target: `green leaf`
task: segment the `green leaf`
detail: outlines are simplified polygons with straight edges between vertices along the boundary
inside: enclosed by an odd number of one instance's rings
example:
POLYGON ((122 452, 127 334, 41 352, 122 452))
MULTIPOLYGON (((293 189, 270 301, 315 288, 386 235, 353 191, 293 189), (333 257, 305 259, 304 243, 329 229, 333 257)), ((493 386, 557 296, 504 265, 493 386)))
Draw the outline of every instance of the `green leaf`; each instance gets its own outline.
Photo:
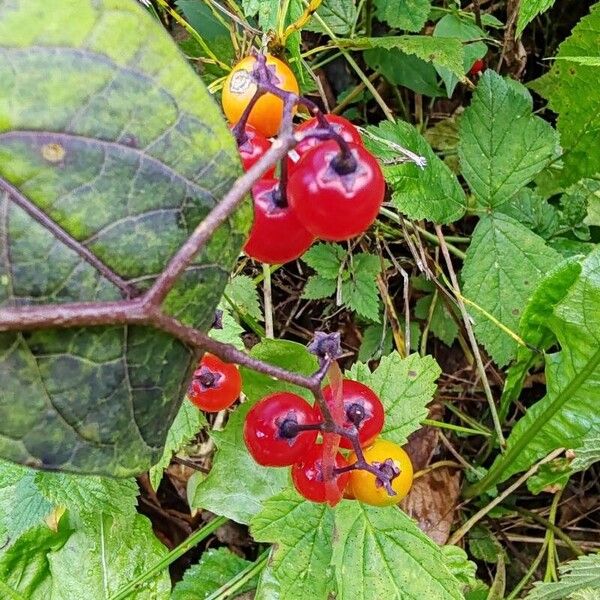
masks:
POLYGON ((66 508, 72 513, 85 514, 102 512, 125 516, 134 514, 136 508, 139 489, 134 479, 116 479, 104 477, 76 475, 58 473, 38 472, 35 476, 34 481, 39 493, 54 505, 66 508))
POLYGON ((446 68, 459 77, 463 76, 463 49, 460 40, 452 38, 440 38, 424 35, 405 35, 401 36, 371 37, 344 39, 336 40, 336 46, 353 48, 359 50, 371 50, 376 49, 390 51, 400 51, 406 55, 413 55, 425 62, 432 63, 437 66, 446 68))
POLYGON ((575 457, 571 463, 571 467, 574 472, 578 471, 587 470, 593 463, 600 461, 600 429, 591 429, 585 436, 582 441, 580 446, 575 449, 575 457))
POLYGON ((211 338, 221 342, 231 344, 239 350, 245 350, 245 346, 241 337, 245 330, 237 321, 229 311, 233 309, 229 305, 222 302, 220 305, 222 312, 222 328, 218 329, 214 328, 210 330, 209 334, 211 338))
POLYGON ((565 221, 572 227, 581 226, 581 219, 587 225, 600 226, 600 179, 584 178, 569 187, 565 192, 561 198, 561 206, 563 214, 568 213, 573 216, 565 216, 565 221), (575 210, 569 209, 570 204, 576 204, 575 210))
POLYGON ((502 546, 498 540, 488 528, 481 526, 475 526, 469 533, 469 553, 475 558, 491 564, 496 564, 499 555, 504 553, 502 546))
POLYGON ((466 552, 460 547, 452 545, 446 545, 439 547, 443 556, 443 563, 450 573, 464 586, 469 586, 476 583, 476 575, 477 565, 468 559, 466 552))
POLYGON ((417 32, 421 30, 427 20, 431 8, 431 4, 430 0, 398 0, 391 2, 384 0, 374 0, 377 18, 381 21, 385 21, 392 27, 413 32, 417 32))
MULTIPOLYGON (((72 532, 63 518, 59 524, 58 532, 54 532, 44 524, 36 527, 16 540, 13 545, 0 553, 0 582, 5 584, 16 593, 19 600, 54 600, 52 593, 52 576, 48 559, 50 554, 59 550, 65 543, 72 532)), ((8 600, 14 600, 11 596, 2 596, 8 600)), ((0 589, 4 595, 4 590, 0 589)))
POLYGON ((32 472, 19 481, 14 490, 14 502, 7 525, 8 534, 11 540, 15 540, 28 530, 38 525, 49 515, 53 508, 52 504, 43 496, 40 493, 34 481, 34 473, 32 472))
MULTIPOLYGON (((122 300, 127 284, 143 291, 220 199, 241 170, 235 144, 212 98, 162 26, 136 2, 43 0, 16 3, 0 0, 0 175, 0 230, 11 260, 0 260, 0 307, 27 304, 122 300)), ((0 333, 0 457, 42 468, 124 477, 145 471, 161 457, 167 433, 183 398, 194 356, 185 345, 166 334, 144 326, 116 327, 0 333)), ((165 299, 165 312, 206 332, 251 219, 248 206, 222 225, 165 299)))
POLYGON ((243 427, 246 416, 252 405, 250 401, 239 406, 232 414, 223 431, 212 431, 211 436, 217 445, 217 450, 210 473, 197 487, 190 508, 204 509, 229 518, 239 523, 247 524, 262 508, 264 501, 280 491, 288 481, 288 470, 263 467, 257 464, 247 451, 243 438, 243 427))
POLYGON ((436 388, 436 381, 442 371, 432 356, 421 357, 415 353, 404 359, 396 352, 382 358, 379 365, 372 373, 367 364, 355 363, 347 372, 347 376, 363 383, 371 388, 380 397, 385 409, 386 419, 382 432, 382 437, 403 445, 411 433, 421 427, 420 423, 428 414, 426 406, 433 398, 436 388))
MULTIPOLYGON (((486 311, 511 330, 517 332, 522 309, 544 275, 559 259, 558 254, 546 245, 542 239, 514 220, 501 214, 483 217, 475 228, 463 267, 464 295, 486 311)), ((516 355, 517 342, 485 316, 474 308, 469 309, 474 321, 474 332, 500 367, 506 364, 516 355)))
POLYGON ((225 288, 224 294, 235 307, 239 311, 248 315, 258 321, 262 321, 263 317, 258 294, 254 281, 248 275, 237 275, 231 279, 225 288))
POLYGON ((558 458, 540 466, 537 472, 526 480, 527 487, 530 492, 535 495, 548 490, 554 491, 560 489, 564 489, 572 473, 569 459, 563 458, 558 458))
MULTIPOLYGON (((431 332, 447 346, 451 346, 458 334, 458 325, 449 308, 442 298, 438 295, 431 317, 430 326, 431 332)), ((429 294, 418 299, 415 305, 415 317, 426 321, 429 317, 429 314, 434 296, 433 294, 429 294)))
MULTIPOLYGON (((172 592, 169 600, 202 600, 216 591, 245 568, 253 563, 241 558, 226 548, 217 549, 210 549, 202 553, 201 557, 199 562, 186 570, 182 580, 177 583, 172 592)), ((254 578, 237 591, 240 595, 255 588, 258 581, 254 578)))
POLYGON ((300 497, 295 490, 288 489, 265 502, 263 510, 252 519, 251 532, 256 541, 276 544, 268 565, 261 577, 257 594, 257 598, 279 598, 287 600, 326 600, 334 590, 330 565, 332 552, 333 520, 333 512, 327 505, 309 502, 300 497))
POLYGON ((360 315, 375 322, 380 321, 381 302, 376 281, 382 267, 380 257, 366 253, 361 253, 354 256, 351 265, 350 277, 342 283, 341 289, 342 293, 342 300, 346 306, 360 315))
POLYGON ((361 343, 358 355, 358 361, 365 363, 371 360, 376 360, 392 352, 393 346, 393 339, 391 327, 387 326, 384 331, 383 325, 370 325, 364 329, 361 343))
POLYGON ((341 265, 348 254, 343 247, 337 244, 320 243, 312 246, 302 257, 302 260, 315 270, 322 278, 337 280, 340 273, 341 265))
POLYGON ((525 28, 535 17, 549 9, 554 4, 555 0, 522 0, 519 6, 519 12, 517 21, 516 36, 520 37, 525 28))
POLYGON ((362 600, 378 600, 382 598, 426 598, 430 600, 463 600, 459 582, 446 567, 440 548, 424 534, 407 515, 395 507, 379 508, 365 506, 358 502, 342 501, 335 512, 336 540, 334 544, 333 563, 336 569, 339 598, 354 598, 359 590, 362 600))
POLYGON ((368 127, 365 144, 381 161, 385 177, 392 192, 392 201, 398 209, 412 219, 425 219, 441 224, 453 222, 462 217, 466 208, 466 201, 464 193, 455 176, 450 170, 435 154, 429 145, 413 126, 401 121, 395 123, 383 122, 377 127, 368 127), (392 164, 403 157, 394 145, 399 145, 427 158, 427 166, 422 168, 411 162, 392 164))
POLYGON ((326 298, 330 297, 336 293, 337 287, 337 279, 327 279, 319 275, 314 275, 309 277, 303 289, 302 296, 305 299, 314 300, 326 298))
POLYGON ((547 391, 546 396, 528 408, 526 413, 515 425, 507 441, 507 451, 490 469, 488 482, 493 479, 502 481, 523 470, 556 448, 578 448, 590 430, 600 428, 600 414, 597 409, 600 398, 600 247, 583 260, 581 274, 561 300, 556 303, 544 326, 553 334, 561 349, 553 354, 546 354, 546 373, 547 391))
POLYGON ((364 51, 364 58, 369 67, 380 73, 392 84, 404 86, 415 92, 432 97, 439 97, 445 95, 438 83, 438 78, 436 70, 433 65, 413 55, 407 54, 396 48, 388 50, 381 48, 364 51))
POLYGON ((561 600, 567 598, 572 598, 571 594, 581 591, 587 588, 600 589, 600 554, 590 554, 578 558, 559 567, 559 571, 560 581, 548 583, 539 582, 535 583, 532 591, 526 596, 526 600, 561 600))
MULTIPOLYGON (((318 369, 318 363, 316 357, 308 351, 304 345, 295 342, 284 340, 275 340, 265 339, 253 347, 250 353, 253 357, 304 375, 311 375, 318 369)), ((243 367, 240 369, 243 380, 243 390, 248 400, 253 403, 270 394, 280 391, 290 391, 299 395, 312 402, 313 396, 308 390, 282 381, 276 380, 271 377, 243 367)))
POLYGON ((544 239, 549 239, 554 235, 559 227, 559 212, 543 198, 538 192, 527 187, 520 190, 507 202, 498 207, 498 211, 508 216, 517 221, 544 239))
POLYGON ((151 484, 154 490, 157 490, 163 475, 164 470, 169 466, 172 456, 176 453, 195 436, 203 427, 207 426, 207 421, 203 413, 191 403, 189 399, 186 397, 168 433, 163 454, 159 462, 150 469, 149 475, 151 484))
POLYGON ((600 4, 597 3, 590 8, 590 14, 581 19, 573 29, 570 37, 561 43, 555 62, 549 72, 532 83, 530 87, 547 99, 549 108, 558 114, 557 126, 564 151, 563 160, 563 168, 558 177, 559 183, 565 186, 584 177, 591 177, 600 171, 600 155, 597 151, 600 138, 600 96, 597 91, 598 68, 594 66, 563 60, 565 57, 578 56, 600 57, 600 49, 597 42, 600 32, 600 4))
MULTIPOLYGON (((52 594, 49 600, 69 600, 73 598, 110 598, 125 585, 155 565, 168 552, 153 534, 150 520, 139 514, 125 518, 114 518, 104 514, 98 513, 85 521, 83 525, 75 530, 64 545, 58 550, 47 555, 52 576, 52 594)), ((167 600, 170 595, 171 585, 168 570, 164 571, 145 583, 144 587, 128 596, 132 600, 167 600)))
POLYGON ((470 106, 466 109, 460 120, 460 136, 459 155, 463 175, 480 202, 487 207, 494 208, 506 202, 540 172, 556 154, 558 143, 556 134, 548 123, 531 114, 531 107, 525 98, 515 92, 507 82, 493 71, 487 69, 479 81, 470 106))
POLYGON ((500 403, 500 416, 506 417, 510 405, 519 397, 526 375, 536 356, 532 348, 542 351, 547 349, 555 340, 554 335, 547 329, 547 321, 557 303, 562 300, 581 272, 581 267, 578 257, 564 260, 546 274, 537 286, 524 309, 519 325, 519 329, 522 337, 531 347, 518 347, 516 362, 508 370, 500 403))
MULTIPOLYGON (((316 12, 321 18, 332 32, 337 35, 347 35, 352 29, 357 18, 357 8, 353 0, 324 0, 321 4, 316 12)), ((312 18, 304 28, 306 30, 321 33, 326 33, 325 28, 316 19, 312 18)))

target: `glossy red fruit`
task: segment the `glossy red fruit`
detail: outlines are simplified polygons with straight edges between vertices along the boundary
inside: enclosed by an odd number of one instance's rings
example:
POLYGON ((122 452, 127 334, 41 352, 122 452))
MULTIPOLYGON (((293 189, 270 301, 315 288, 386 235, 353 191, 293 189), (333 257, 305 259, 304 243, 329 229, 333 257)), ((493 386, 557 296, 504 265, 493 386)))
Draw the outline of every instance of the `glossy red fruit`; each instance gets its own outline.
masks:
MULTIPOLYGON (((338 424, 352 432, 358 427, 360 445, 364 447, 369 445, 380 433, 383 427, 385 417, 383 405, 377 395, 368 386, 356 381, 344 379, 342 383, 342 395, 343 409, 345 417, 343 422, 338 424)), ((331 387, 327 386, 323 391, 324 398, 329 407, 333 407, 334 399, 331 387)), ((341 437, 340 442, 340 447, 348 449, 354 448, 347 438, 341 437)), ((323 418, 320 410, 316 404, 314 410, 316 421, 322 422, 323 418)))
POLYGON ((250 235, 244 247, 244 252, 250 257, 265 263, 272 264, 286 263, 299 257, 308 249, 314 240, 314 236, 302 225, 291 206, 281 206, 279 196, 279 181, 272 179, 262 179, 253 188, 254 219, 250 235))
POLYGON ((264 398, 253 406, 246 417, 243 434, 246 446, 257 463, 266 466, 289 466, 300 460, 315 443, 318 433, 317 429, 298 431, 298 427, 314 424, 314 418, 312 407, 301 397, 292 393, 282 392, 272 394, 264 398))
POLYGON ((239 371, 236 365, 224 362, 219 358, 209 353, 205 353, 200 362, 195 372, 188 391, 188 398, 199 408, 208 412, 217 412, 227 408, 236 401, 241 392, 242 382, 239 371))
MULTIPOLYGON (((261 134, 253 126, 246 125, 244 132, 244 138, 240 144, 238 144, 238 148, 244 171, 248 171, 269 149, 271 144, 267 138, 261 134)), ((271 167, 262 177, 268 178, 273 177, 275 172, 275 167, 271 167)))
MULTIPOLYGON (((338 496, 332 498, 327 496, 325 479, 326 475, 323 468, 323 449, 322 445, 315 445, 308 450, 300 462, 294 464, 291 470, 292 480, 297 491, 305 498, 311 501, 321 503, 328 502, 334 504, 340 501, 345 489, 348 484, 350 476, 348 472, 337 475, 333 475, 334 479, 333 494, 338 496)), ((340 453, 337 453, 335 459, 335 468, 343 468, 349 464, 340 453)))
MULTIPOLYGON (((328 123, 333 127, 334 131, 343 137, 347 142, 363 146, 362 139, 359 132, 353 124, 345 118, 332 114, 323 115, 328 123)), ((323 143, 323 140, 313 137, 309 137, 301 141, 288 156, 288 168, 290 173, 294 170, 300 159, 311 149, 323 143)), ((318 119, 315 117, 306 121, 297 127, 296 133, 302 134, 316 129, 320 129, 321 125, 318 119)))
POLYGON ((477 59, 473 64, 469 72, 473 76, 477 75, 482 72, 485 68, 485 61, 481 59, 477 59))
POLYGON ((356 144, 349 144, 355 168, 351 171, 349 162, 341 160, 339 146, 333 141, 327 141, 306 153, 294 170, 288 181, 287 191, 288 199, 300 222, 315 236, 324 240, 341 241, 354 237, 364 232, 374 221, 378 213, 385 194, 385 180, 376 159, 363 147, 356 144))

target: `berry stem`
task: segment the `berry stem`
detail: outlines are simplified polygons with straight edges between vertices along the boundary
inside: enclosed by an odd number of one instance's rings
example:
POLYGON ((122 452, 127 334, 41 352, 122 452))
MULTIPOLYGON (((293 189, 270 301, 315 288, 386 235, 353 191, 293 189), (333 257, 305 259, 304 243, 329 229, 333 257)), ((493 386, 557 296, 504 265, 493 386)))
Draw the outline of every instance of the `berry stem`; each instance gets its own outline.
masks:
POLYGON ((256 102, 267 92, 260 87, 258 87, 254 95, 244 110, 238 122, 232 129, 232 132, 236 140, 238 146, 242 146, 248 138, 245 130, 249 116, 256 103, 256 102))

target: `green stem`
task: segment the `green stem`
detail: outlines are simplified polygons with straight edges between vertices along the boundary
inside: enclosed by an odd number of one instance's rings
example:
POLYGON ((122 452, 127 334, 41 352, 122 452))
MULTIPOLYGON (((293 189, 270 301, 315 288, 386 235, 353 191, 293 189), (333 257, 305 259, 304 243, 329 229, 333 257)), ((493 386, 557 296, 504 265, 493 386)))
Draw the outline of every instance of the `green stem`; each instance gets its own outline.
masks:
POLYGON ((269 547, 259 558, 237 574, 225 584, 210 595, 205 598, 205 600, 225 600, 233 595, 245 585, 250 580, 264 569, 268 561, 270 551, 269 547))
POLYGON ((491 437, 491 433, 489 432, 469 428, 445 422, 427 419, 422 420, 422 425, 424 425, 446 429, 461 433, 472 435, 478 435, 487 437, 491 437))
POLYGON ((509 448, 499 461, 495 462, 486 475, 478 482, 468 487, 465 491, 465 496, 469 498, 479 495, 497 483, 504 472, 525 449, 530 442, 535 439, 537 435, 546 424, 564 405, 590 376, 600 363, 600 347, 591 357, 584 367, 555 398, 525 433, 509 448))
POLYGON ((123 587, 108 600, 123 600, 143 584, 157 575, 167 568, 175 561, 207 537, 225 523, 229 520, 225 517, 217 517, 195 532, 186 540, 167 554, 151 568, 123 587))
POLYGON ((546 551, 547 543, 545 540, 540 550, 540 551, 523 577, 512 591, 507 597, 506 600, 515 600, 523 588, 529 581, 533 576, 544 556, 546 551))

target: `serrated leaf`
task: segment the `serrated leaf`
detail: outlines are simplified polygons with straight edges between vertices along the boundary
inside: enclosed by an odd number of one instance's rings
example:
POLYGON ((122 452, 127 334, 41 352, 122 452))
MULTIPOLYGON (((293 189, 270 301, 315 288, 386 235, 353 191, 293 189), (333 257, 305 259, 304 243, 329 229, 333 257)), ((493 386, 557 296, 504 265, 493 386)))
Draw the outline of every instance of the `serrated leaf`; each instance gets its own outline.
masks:
MULTIPOLYGON (((430 331, 447 346, 451 346, 458 334, 458 325, 448 307, 441 297, 438 296, 431 316, 430 325, 430 331)), ((415 317, 425 320, 429 319, 429 314, 434 296, 433 294, 429 294, 418 299, 414 306, 415 317)))
POLYGON ((498 211, 508 216, 517 221, 541 237, 547 240, 555 234, 559 227, 559 220, 560 216, 557 210, 551 205, 536 191, 530 188, 524 188, 519 191, 507 202, 498 207, 498 211))
POLYGON ((556 154, 559 139, 550 124, 531 114, 531 107, 524 97, 516 93, 506 81, 489 68, 480 79, 471 103, 460 119, 460 135, 459 154, 462 173, 479 202, 490 208, 494 208, 507 201, 538 174, 556 154))
POLYGON ((469 553, 475 558, 491 564, 496 564, 499 555, 503 553, 503 549, 501 544, 491 531, 487 528, 482 526, 476 526, 469 532, 468 541, 469 553))
POLYGON ((364 363, 368 362, 371 360, 376 360, 392 352, 393 344, 392 329, 388 326, 384 329, 383 325, 370 325, 364 329, 358 355, 358 361, 364 363))
MULTIPOLYGON (((241 169, 235 144, 213 99, 162 26, 136 2, 40 0, 16 3, 0 0, 0 175, 0 236, 3 240, 0 264, 0 308, 26 304, 121 300, 132 287, 145 290, 189 235, 221 198, 241 169)), ((185 344, 144 325, 0 334, 0 457, 45 468, 124 477, 145 471, 161 457, 167 433, 183 397, 193 356, 185 344)), ((165 312, 206 332, 250 221, 248 205, 221 226, 193 264, 183 274, 163 304, 165 312)))
POLYGON ((380 314, 381 304, 377 285, 373 277, 361 272, 357 272, 352 275, 350 279, 342 283, 342 299, 344 303, 349 309, 354 310, 357 314, 374 322, 380 322, 380 314))
POLYGON ((519 6, 519 10, 517 22, 516 35, 519 38, 525 28, 535 17, 549 9, 554 4, 555 0, 522 0, 519 6))
POLYGON ((549 72, 532 83, 530 87, 547 99, 549 108, 558 114, 557 127, 564 152, 563 159, 563 168, 558 177, 559 182, 563 187, 584 177, 591 177, 600 171, 600 154, 597 150, 600 139, 600 96, 597 92, 596 82, 598 77, 598 67, 561 59, 574 56, 600 57, 600 49, 597 41, 600 34, 600 4, 597 3, 590 8, 590 14, 582 18, 572 31, 570 36, 560 44, 554 65, 549 72))
POLYGON ((446 567, 439 547, 425 535, 409 517, 395 507, 380 508, 368 507, 358 502, 342 501, 335 510, 336 540, 334 544, 333 561, 336 570, 339 598, 353 598, 360 589, 361 600, 379 600, 383 598, 426 598, 430 600, 463 600, 459 582, 446 567))
POLYGON ((309 277, 303 289, 302 296, 305 299, 314 300, 327 298, 335 294, 337 289, 337 279, 328 279, 318 275, 314 275, 309 277))
POLYGON ((385 21, 392 27, 413 32, 417 32, 421 30, 427 20, 431 8, 431 4, 430 0, 398 0, 391 2, 384 0, 375 0, 374 4, 376 11, 377 18, 381 21, 385 21))
POLYGON ((60 506, 78 514, 95 513, 103 512, 118 515, 132 515, 135 511, 139 489, 134 479, 117 479, 94 476, 73 475, 57 473, 37 472, 34 481, 39 493, 55 506, 60 506))
MULTIPOLYGON (((501 214, 496 214, 483 217, 475 228, 463 267, 464 295, 493 316, 503 325, 516 332, 524 305, 532 294, 537 284, 559 259, 558 254, 546 245, 542 239, 511 218, 501 214)), ((514 356, 517 349, 517 342, 485 316, 474 308, 468 309, 474 321, 474 331, 499 366, 505 366, 514 356)))
MULTIPOLYGON (((203 552, 199 562, 186 570, 182 580, 177 583, 172 592, 169 600, 202 600, 218 590, 222 586, 252 563, 238 556, 226 548, 210 549, 203 552)), ((257 581, 256 576, 238 590, 240 595, 256 587, 257 581)))
POLYGON ((322 278, 337 280, 340 273, 341 264, 344 260, 347 254, 344 248, 338 244, 320 243, 312 246, 302 257, 302 260, 315 270, 322 278))
POLYGON ((600 394, 600 247, 583 260, 581 273, 562 299, 556 303, 545 324, 547 330, 553 334, 561 349, 553 354, 546 354, 546 396, 528 408, 526 413, 514 426, 508 439, 504 458, 498 458, 491 469, 501 482, 515 473, 526 469, 532 464, 556 448, 578 448, 590 430, 600 428, 600 414, 597 410, 600 394))
POLYGON ((336 41, 336 46, 353 48, 359 50, 371 50, 375 49, 391 51, 399 51, 407 55, 413 55, 425 62, 432 63, 437 66, 446 68, 459 77, 463 76, 463 48, 460 40, 452 38, 440 38, 424 35, 404 35, 402 36, 365 37, 346 39, 340 39, 336 41))
POLYGON ((562 600, 566 598, 571 598, 570 594, 589 588, 600 588, 600 554, 590 554, 578 558, 559 567, 559 574, 560 580, 557 582, 546 583, 540 582, 535 583, 532 591, 527 595, 525 600, 562 600))
POLYGON ((295 490, 289 488, 265 502, 263 510, 251 520, 251 531, 256 541, 276 544, 266 570, 261 576, 257 597, 262 598, 279 598, 287 600, 326 600, 334 590, 331 571, 329 566, 332 554, 333 512, 326 504, 312 503, 301 498, 295 490))
MULTIPOLYGON (((357 8, 354 0, 324 0, 321 4, 316 12, 321 18, 332 32, 337 35, 347 35, 352 29, 357 18, 357 8)), ((304 28, 306 30, 321 33, 327 33, 326 29, 321 25, 319 21, 313 18, 309 22, 304 28)))
POLYGON ((243 313, 247 314, 258 321, 262 321, 263 317, 258 294, 254 281, 248 275, 237 275, 231 279, 225 288, 224 293, 227 298, 235 305, 236 309, 243 313))
POLYGON ((462 217, 466 208, 466 201, 464 193, 455 176, 443 162, 438 158, 425 140, 412 125, 400 121, 395 123, 383 122, 377 127, 367 127, 368 135, 365 139, 365 144, 381 161, 384 174, 392 192, 392 200, 398 209, 412 219, 425 219, 441 224, 450 223, 462 217), (401 164, 392 164, 403 156, 394 148, 394 144, 402 146, 427 159, 427 165, 424 169, 411 162, 405 162, 401 164))
POLYGON ((6 523, 10 541, 14 541, 27 531, 38 525, 51 513, 53 506, 39 491, 34 481, 35 473, 31 472, 15 486, 13 499, 14 503, 11 508, 10 517, 6 523))
POLYGON ((221 305, 223 312, 221 320, 222 322, 222 327, 218 329, 214 328, 210 330, 209 334, 211 338, 221 342, 230 344, 240 350, 245 350, 245 346, 241 337, 245 330, 230 313, 226 308, 232 309, 229 305, 225 306, 223 302, 221 305))
POLYGON ((527 479, 527 488, 532 494, 536 495, 544 491, 554 492, 560 489, 564 489, 572 473, 570 466, 569 460, 565 458, 558 458, 540 466, 536 473, 527 479))
POLYGON ((170 463, 172 456, 177 452, 197 434, 207 423, 205 416, 197 407, 192 404, 187 396, 186 396, 172 425, 168 433, 163 455, 157 464, 152 466, 149 473, 150 481, 153 489, 157 490, 163 475, 164 470, 170 463))
POLYGON ((396 351, 386 356, 382 357, 379 365, 372 373, 367 364, 355 363, 347 372, 348 377, 359 381, 373 389, 384 405, 386 418, 382 433, 382 437, 403 445, 411 433, 421 427, 420 423, 427 415, 426 405, 431 401, 436 389, 436 381, 442 371, 432 356, 421 357, 415 353, 403 359, 396 351))
POLYGON ((476 575, 477 565, 468 559, 466 552, 460 547, 453 545, 446 545, 439 547, 443 556, 443 563, 450 573, 464 586, 469 586, 476 583, 476 575))
MULTIPOLYGON (((109 598, 116 594, 121 588, 152 567, 168 552, 153 534, 150 521, 144 516, 137 514, 126 517, 114 518, 104 514, 98 513, 88 519, 71 534, 67 542, 58 550, 49 554, 48 559, 52 576, 52 594, 49 600, 69 600, 73 598, 109 598)), ((171 584, 168 570, 164 570, 128 596, 132 600, 166 600, 170 597, 171 584)))

